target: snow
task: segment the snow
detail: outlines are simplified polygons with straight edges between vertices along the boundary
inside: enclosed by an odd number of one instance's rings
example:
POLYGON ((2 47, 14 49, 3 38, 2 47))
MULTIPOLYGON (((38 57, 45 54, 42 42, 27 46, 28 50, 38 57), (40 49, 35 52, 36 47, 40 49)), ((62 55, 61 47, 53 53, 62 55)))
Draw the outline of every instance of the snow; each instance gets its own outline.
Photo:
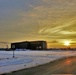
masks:
POLYGON ((56 60, 63 57, 74 56, 76 56, 76 51, 59 51, 61 50, 57 51, 59 50, 55 51, 29 51, 31 50, 21 51, 22 50, 18 51, 16 50, 14 53, 15 53, 15 57, 13 58, 13 51, 0 51, 0 74, 7 73, 14 71, 20 70, 23 69, 37 66, 43 64, 48 63, 52 61, 56 60))

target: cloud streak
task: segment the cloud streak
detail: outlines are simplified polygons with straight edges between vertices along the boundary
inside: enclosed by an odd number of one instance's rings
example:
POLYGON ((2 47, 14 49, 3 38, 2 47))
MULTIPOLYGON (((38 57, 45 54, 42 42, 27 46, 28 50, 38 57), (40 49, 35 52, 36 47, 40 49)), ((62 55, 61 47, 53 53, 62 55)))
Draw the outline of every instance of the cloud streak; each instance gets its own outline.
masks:
POLYGON ((75 39, 76 35, 75 37, 76 31, 76 0, 10 0, 4 1, 6 0, 0 0, 0 12, 1 10, 0 14, 1 18, 0 16, 0 32, 1 36, 0 37, 2 41, 7 41, 8 39, 9 43, 11 41, 17 40, 17 41, 26 40, 35 40, 33 39, 37 40, 39 39, 49 41, 56 39, 57 41, 61 39, 63 40, 64 39, 68 40, 71 39, 71 40, 75 39), (17 39, 18 37, 18 40, 17 39))

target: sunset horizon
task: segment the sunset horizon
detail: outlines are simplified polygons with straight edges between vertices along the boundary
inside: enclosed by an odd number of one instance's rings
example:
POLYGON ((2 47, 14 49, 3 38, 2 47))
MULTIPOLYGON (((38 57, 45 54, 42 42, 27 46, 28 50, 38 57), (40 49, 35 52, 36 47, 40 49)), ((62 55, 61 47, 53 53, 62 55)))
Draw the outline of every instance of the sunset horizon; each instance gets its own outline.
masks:
POLYGON ((66 75, 68 74, 72 75, 76 74, 76 0, 0 0, 0 75, 57 75, 66 75))
POLYGON ((59 48, 64 47, 62 48, 68 47, 75 48, 76 46, 76 0, 0 0, 0 42, 1 40, 0 44, 0 48, 6 48, 6 46, 7 44, 10 48, 10 44, 14 42, 29 41, 43 40, 47 42, 48 49, 49 48, 59 48))

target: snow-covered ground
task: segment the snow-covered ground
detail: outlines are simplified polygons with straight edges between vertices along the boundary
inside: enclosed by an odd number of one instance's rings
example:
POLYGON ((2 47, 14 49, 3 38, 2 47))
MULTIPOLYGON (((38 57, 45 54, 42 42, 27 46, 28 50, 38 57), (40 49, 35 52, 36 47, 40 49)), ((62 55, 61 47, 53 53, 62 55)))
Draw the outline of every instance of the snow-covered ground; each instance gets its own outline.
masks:
POLYGON ((28 50, 30 51, 15 51, 15 56, 13 59, 13 51, 0 51, 0 74, 6 73, 18 70, 26 68, 28 68, 36 66, 43 64, 48 63, 52 61, 56 60, 63 57, 74 56, 76 56, 76 51, 57 51, 59 50, 55 51, 32 51, 28 50))

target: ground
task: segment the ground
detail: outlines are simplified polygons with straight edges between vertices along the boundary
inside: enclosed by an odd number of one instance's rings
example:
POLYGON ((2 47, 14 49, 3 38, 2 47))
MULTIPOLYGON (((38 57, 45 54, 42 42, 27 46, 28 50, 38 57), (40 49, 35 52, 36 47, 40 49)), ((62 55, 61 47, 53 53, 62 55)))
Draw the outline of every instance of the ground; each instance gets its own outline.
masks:
POLYGON ((36 67, 28 69, 21 70, 19 71, 6 74, 7 75, 72 75, 76 74, 76 56, 74 57, 70 57, 57 60, 54 61, 47 64, 36 67))
POLYGON ((9 73, 10 72, 17 71, 23 69, 29 68, 44 64, 55 61, 56 60, 60 59, 65 57, 76 56, 76 51, 60 51, 62 50, 56 51, 32 51, 28 50, 26 51, 15 51, 15 56, 13 59, 13 51, 0 51, 0 74, 9 73))

